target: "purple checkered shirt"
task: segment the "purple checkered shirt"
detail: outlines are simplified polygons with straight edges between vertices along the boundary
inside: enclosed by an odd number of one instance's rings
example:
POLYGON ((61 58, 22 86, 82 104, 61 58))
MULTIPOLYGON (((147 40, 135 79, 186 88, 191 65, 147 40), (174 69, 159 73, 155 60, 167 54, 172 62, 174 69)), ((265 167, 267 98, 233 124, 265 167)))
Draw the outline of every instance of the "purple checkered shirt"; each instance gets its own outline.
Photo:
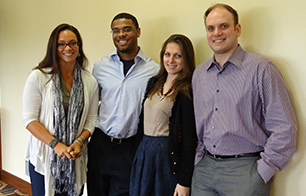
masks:
POLYGON ((196 119, 197 133, 199 137, 196 158, 196 163, 202 158, 206 150, 213 154, 222 155, 232 155, 262 151, 261 157, 258 161, 258 171, 262 178, 267 181, 278 171, 284 168, 295 151, 297 126, 289 92, 285 84, 281 74, 273 63, 266 58, 255 54, 246 52, 239 46, 223 67, 223 69, 219 68, 213 58, 199 65, 194 72, 192 83, 193 87, 195 115, 196 119))

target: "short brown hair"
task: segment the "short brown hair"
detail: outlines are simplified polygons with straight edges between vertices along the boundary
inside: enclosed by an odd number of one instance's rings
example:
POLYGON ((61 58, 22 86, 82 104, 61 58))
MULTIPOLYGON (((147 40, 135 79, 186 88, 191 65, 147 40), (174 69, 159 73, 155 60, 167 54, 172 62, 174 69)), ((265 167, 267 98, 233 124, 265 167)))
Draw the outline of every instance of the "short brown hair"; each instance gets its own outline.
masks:
POLYGON ((223 4, 220 3, 216 4, 212 6, 207 9, 204 15, 204 22, 206 26, 206 19, 210 12, 216 8, 224 8, 229 11, 232 15, 234 20, 234 25, 236 26, 239 22, 238 18, 238 14, 236 10, 230 6, 226 4, 223 4))

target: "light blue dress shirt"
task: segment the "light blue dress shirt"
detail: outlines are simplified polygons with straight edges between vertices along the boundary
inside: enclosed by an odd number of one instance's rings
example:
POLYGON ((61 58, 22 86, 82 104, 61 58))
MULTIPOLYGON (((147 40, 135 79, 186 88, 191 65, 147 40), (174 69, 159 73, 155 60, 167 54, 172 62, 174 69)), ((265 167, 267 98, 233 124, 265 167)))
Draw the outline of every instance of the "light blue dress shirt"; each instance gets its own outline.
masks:
POLYGON ((148 80, 150 78, 158 73, 160 66, 149 57, 145 55, 140 48, 135 60, 135 64, 131 66, 125 77, 124 72, 124 66, 119 57, 116 50, 95 63, 93 70, 93 74, 97 80, 99 85, 100 104, 99 109, 99 114, 96 127, 100 128, 106 134, 115 138, 128 138, 136 134, 139 117, 141 110, 141 106, 148 80))

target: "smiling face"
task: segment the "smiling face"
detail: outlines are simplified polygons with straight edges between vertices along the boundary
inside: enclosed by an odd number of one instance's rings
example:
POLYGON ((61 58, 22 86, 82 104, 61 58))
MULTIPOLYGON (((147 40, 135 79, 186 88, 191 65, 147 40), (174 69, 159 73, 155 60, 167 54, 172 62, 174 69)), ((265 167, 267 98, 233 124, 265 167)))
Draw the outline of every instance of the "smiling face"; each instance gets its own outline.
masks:
POLYGON ((166 47, 163 57, 163 63, 166 70, 168 74, 168 78, 169 76, 173 76, 174 78, 182 71, 184 64, 184 60, 182 55, 183 55, 181 47, 179 44, 173 42, 169 42, 166 47))
POLYGON ((134 58, 137 55, 138 51, 138 40, 137 40, 140 35, 140 28, 136 29, 136 28, 131 19, 127 19, 123 18, 122 19, 118 19, 112 22, 111 28, 113 33, 113 41, 115 46, 116 46, 118 53, 119 56, 125 60, 130 60, 134 58), (131 58, 129 59, 125 59, 123 58, 127 56, 131 58))
POLYGON ((66 64, 70 64, 74 66, 76 63, 76 59, 78 55, 78 52, 79 46, 77 45, 74 47, 69 46, 74 44, 72 43, 74 42, 78 42, 77 36, 71 31, 69 30, 64 30, 59 33, 58 40, 58 45, 66 44, 70 44, 70 45, 66 45, 65 48, 61 49, 58 46, 57 51, 58 55, 60 60, 59 59, 59 64, 62 65, 66 64))
POLYGON ((206 30, 208 43, 210 47, 214 52, 216 57, 223 55, 223 57, 229 58, 231 56, 238 46, 238 37, 240 36, 241 32, 241 28, 240 24, 234 25, 234 21, 233 16, 229 11, 224 8, 220 7, 213 9, 209 14, 206 19, 206 30))

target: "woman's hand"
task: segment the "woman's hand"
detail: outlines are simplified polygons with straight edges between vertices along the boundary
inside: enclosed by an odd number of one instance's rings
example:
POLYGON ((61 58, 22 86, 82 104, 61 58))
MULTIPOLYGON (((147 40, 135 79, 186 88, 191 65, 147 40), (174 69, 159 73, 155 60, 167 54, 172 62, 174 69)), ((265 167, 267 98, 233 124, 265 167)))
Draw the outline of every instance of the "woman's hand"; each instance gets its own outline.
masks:
POLYGON ((67 150, 68 150, 69 154, 71 155, 73 160, 75 160, 80 157, 82 153, 81 146, 78 142, 74 142, 71 146, 69 146, 67 150))
POLYGON ((91 136, 91 132, 85 129, 83 129, 82 133, 76 139, 68 148, 67 151, 71 155, 71 159, 75 160, 82 156, 82 148, 86 142, 89 137, 91 136))
POLYGON ((177 185, 175 189, 175 191, 173 195, 174 196, 189 196, 190 194, 190 187, 185 187, 178 184, 177 185))
POLYGON ((58 156, 63 158, 64 157, 68 158, 68 159, 72 158, 72 155, 69 153, 68 148, 66 145, 60 142, 59 142, 55 145, 54 150, 55 152, 58 156))

